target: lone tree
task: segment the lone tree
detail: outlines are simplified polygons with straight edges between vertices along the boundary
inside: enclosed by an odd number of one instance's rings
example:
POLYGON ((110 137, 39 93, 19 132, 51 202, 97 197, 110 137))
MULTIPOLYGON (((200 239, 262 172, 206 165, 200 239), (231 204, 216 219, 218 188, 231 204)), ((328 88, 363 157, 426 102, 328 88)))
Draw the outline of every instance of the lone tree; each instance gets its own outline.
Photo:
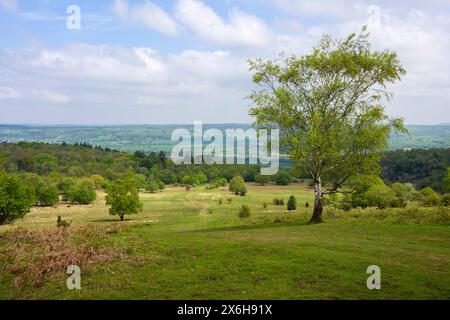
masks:
POLYGON ((143 206, 139 199, 139 194, 137 189, 131 177, 128 177, 114 182, 107 188, 106 203, 108 205, 110 205, 109 213, 112 215, 118 215, 123 222, 125 215, 130 214, 136 214, 142 212, 143 206))
POLYGON ((26 215, 30 210, 36 201, 34 189, 32 186, 21 179, 16 175, 9 175, 3 172, 0 172, 0 225, 11 222, 26 215))
POLYGON ((281 144, 287 147, 290 158, 313 179, 315 192, 314 210, 310 223, 318 223, 322 221, 323 195, 339 192, 349 178, 358 174, 376 174, 379 170, 379 161, 386 147, 389 135, 392 130, 406 132, 402 119, 389 117, 385 113, 382 103, 390 100, 392 96, 386 85, 396 82, 405 72, 395 52, 389 50, 377 51, 372 49, 368 40, 369 35, 364 26, 360 34, 353 34, 342 40, 337 40, 325 35, 311 53, 300 57, 292 56, 279 61, 249 60, 250 70, 254 72, 253 81, 259 87, 249 96, 253 103, 250 114, 256 117, 256 125, 263 127, 279 127, 281 144))
POLYGON ((247 192, 247 190, 244 179, 243 180, 242 176, 237 176, 233 178, 232 178, 229 185, 229 191, 235 193, 233 194, 238 195, 245 196, 247 192))

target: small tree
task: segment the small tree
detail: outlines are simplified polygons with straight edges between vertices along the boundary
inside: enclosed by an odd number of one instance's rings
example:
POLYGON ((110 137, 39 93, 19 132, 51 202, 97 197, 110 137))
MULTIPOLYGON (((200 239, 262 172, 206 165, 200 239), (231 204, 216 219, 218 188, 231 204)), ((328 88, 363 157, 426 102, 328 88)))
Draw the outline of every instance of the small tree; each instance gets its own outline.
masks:
POLYGON ((89 178, 94 182, 95 188, 96 190, 105 189, 107 184, 107 180, 101 175, 99 174, 94 174, 89 178))
POLYGON ((81 179, 73 186, 69 192, 69 197, 70 201, 77 203, 86 205, 92 203, 96 198, 95 185, 93 181, 89 179, 81 179))
POLYGON ((255 182, 261 185, 262 186, 267 185, 265 184, 269 183, 269 177, 265 175, 262 175, 258 173, 258 174, 255 175, 255 182))
POLYGON ((290 175, 286 172, 284 172, 282 171, 277 174, 275 178, 275 181, 277 185, 285 186, 290 184, 292 180, 290 175))
POLYGON ((355 175, 377 173, 379 169, 379 161, 387 145, 388 138, 392 130, 406 131, 401 119, 391 118, 385 114, 381 101, 388 101, 392 94, 386 89, 388 85, 397 81, 405 72, 395 52, 388 50, 378 51, 371 48, 365 27, 359 35, 352 34, 341 41, 325 35, 311 53, 298 57, 294 56, 286 58, 283 62, 258 60, 250 61, 250 69, 254 72, 253 80, 258 87, 250 96, 254 105, 249 114, 256 117, 256 124, 262 127, 278 127, 280 131, 281 144, 286 147, 289 156, 314 182, 315 195, 314 210, 310 222, 315 223, 321 222, 323 209, 323 195, 339 192, 347 180, 355 175))
POLYGON ((0 225, 8 222, 12 222, 17 219, 25 216, 30 210, 36 201, 35 199, 34 188, 29 184, 20 179, 17 175, 10 175, 0 172, 0 225))
POLYGON ((37 194, 37 199, 40 205, 43 206, 53 206, 59 203, 59 193, 57 187, 53 185, 43 183, 38 187, 37 194))
POLYGON ((233 192, 235 195, 239 195, 244 196, 247 192, 247 190, 244 179, 243 180, 242 176, 235 176, 230 182, 229 187, 229 191, 233 192))
POLYGON ((239 217, 241 218, 245 218, 250 217, 250 209, 247 205, 243 204, 239 212, 239 217))
POLYGON ((151 193, 157 193, 155 192, 159 191, 159 186, 157 182, 155 181, 151 181, 147 184, 146 188, 146 192, 147 191, 151 193))
POLYGON ((287 205, 287 210, 290 211, 295 211, 297 207, 296 206, 296 198, 292 195, 291 195, 288 200, 287 205))
POLYGON ((441 199, 438 193, 434 191, 431 187, 428 187, 420 191, 422 198, 422 203, 426 206, 436 206, 440 204, 441 200, 441 199))
POLYGON ((126 178, 113 182, 108 188, 106 198, 106 204, 110 206, 109 213, 112 215, 118 215, 121 221, 123 221, 125 215, 136 214, 143 211, 143 203, 139 199, 139 194, 137 189, 131 177, 126 177, 126 178))

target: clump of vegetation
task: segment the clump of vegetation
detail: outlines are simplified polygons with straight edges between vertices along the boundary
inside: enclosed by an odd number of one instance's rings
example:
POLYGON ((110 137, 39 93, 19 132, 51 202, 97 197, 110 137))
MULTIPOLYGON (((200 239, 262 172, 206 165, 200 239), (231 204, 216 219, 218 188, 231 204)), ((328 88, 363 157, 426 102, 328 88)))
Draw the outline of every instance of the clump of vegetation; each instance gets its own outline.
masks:
POLYGON ((255 182, 261 185, 262 186, 263 186, 269 183, 269 177, 265 175, 262 175, 258 173, 259 174, 256 174, 254 178, 255 182))
POLYGON ((240 209, 238 217, 239 216, 241 218, 246 218, 251 216, 249 215, 251 215, 249 206, 244 204, 240 209))
POLYGON ((236 176, 230 181, 229 190, 230 191, 232 192, 236 195, 245 196, 247 192, 246 184, 245 183, 244 179, 240 176, 236 176))
POLYGON ((143 203, 139 199, 139 194, 137 188, 136 188, 132 179, 128 177, 118 180, 112 183, 107 190, 106 200, 106 204, 110 206, 109 213, 112 215, 118 215, 123 222, 125 214, 126 215, 136 214, 143 211, 143 203))
POLYGON ((285 202, 284 204, 284 199, 280 198, 274 198, 273 200, 273 204, 279 206, 284 206, 285 202))
POLYGON ((6 232, 1 236, 3 240, 8 241, 8 246, 0 249, 0 254, 6 261, 11 262, 4 265, 14 278, 13 285, 17 288, 25 284, 30 285, 38 285, 46 278, 51 275, 65 273, 66 269, 69 265, 77 265, 86 270, 93 264, 109 262, 113 261, 122 255, 122 250, 115 248, 112 244, 109 247, 99 248, 91 244, 100 239, 107 239, 107 228, 101 228, 97 226, 89 225, 75 230, 64 228, 57 228, 42 230, 23 230, 6 232))
POLYGON ((229 197, 225 200, 229 203, 232 203, 233 199, 230 197, 229 197))
POLYGON ((428 206, 436 206, 440 204, 441 200, 441 198, 439 194, 434 191, 431 187, 428 187, 420 191, 422 197, 422 201, 423 205, 428 206))
POLYGON ((268 203, 267 202, 263 202, 262 206, 263 206, 264 209, 267 209, 268 205, 268 203))
POLYGON ((310 204, 309 206, 309 202, 305 202, 305 208, 309 208, 310 204))
POLYGON ((22 180, 16 175, 9 175, 0 171, 0 225, 12 222, 19 218, 23 218, 30 210, 36 201, 33 187, 22 180))
POLYGON ((58 216, 57 219, 57 224, 56 224, 58 228, 61 227, 68 227, 70 226, 72 221, 70 222, 66 222, 68 221, 63 220, 61 216, 58 216))
POLYGON ((291 195, 288 200, 287 205, 287 210, 290 211, 295 211, 297 209, 297 205, 296 198, 292 195, 291 195))
POLYGON ((85 205, 93 202, 96 198, 95 185, 93 181, 89 179, 80 179, 76 184, 71 186, 68 193, 68 200, 73 203, 77 203, 85 205))
POLYGON ((275 180, 276 184, 279 185, 285 186, 290 184, 292 182, 292 178, 291 177, 288 173, 284 171, 281 171, 276 175, 275 180))

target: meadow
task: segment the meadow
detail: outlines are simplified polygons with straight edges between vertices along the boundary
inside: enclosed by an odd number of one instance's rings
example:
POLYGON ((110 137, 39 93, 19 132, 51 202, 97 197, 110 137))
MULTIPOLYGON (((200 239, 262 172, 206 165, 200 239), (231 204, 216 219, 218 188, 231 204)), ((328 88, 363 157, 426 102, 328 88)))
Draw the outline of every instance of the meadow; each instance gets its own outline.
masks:
POLYGON ((308 225, 312 209, 304 207, 306 202, 312 203, 313 193, 305 184, 293 184, 288 186, 265 186, 249 185, 247 197, 234 196, 226 188, 212 189, 197 187, 187 191, 182 187, 171 186, 158 193, 140 193, 145 208, 141 214, 128 216, 121 224, 116 216, 110 216, 104 201, 104 193, 99 192, 96 202, 86 206, 62 204, 52 208, 34 208, 25 218, 8 225, 0 226, 0 299, 450 299, 450 293, 450 209, 441 207, 430 208, 374 209, 343 211, 326 207, 324 214, 325 222, 318 225, 308 225), (67 290, 66 283, 65 263, 79 262, 82 271, 81 290, 67 290), (371 265, 378 265, 381 269, 381 290, 368 290, 366 268, 371 265), (282 198, 286 201, 291 194, 297 198, 297 211, 288 213, 285 206, 272 205, 273 198, 282 198), (251 208, 251 218, 238 218, 238 212, 244 203, 251 208), (56 228, 56 220, 59 215, 72 224, 67 228, 56 228))

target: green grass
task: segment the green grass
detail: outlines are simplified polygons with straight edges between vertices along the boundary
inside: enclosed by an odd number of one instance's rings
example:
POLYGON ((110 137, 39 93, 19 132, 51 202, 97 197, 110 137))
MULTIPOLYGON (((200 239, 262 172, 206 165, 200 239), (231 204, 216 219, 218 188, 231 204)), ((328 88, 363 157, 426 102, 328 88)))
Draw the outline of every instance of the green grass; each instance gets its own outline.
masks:
MULTIPOLYGON (((293 185, 288 187, 250 186, 246 197, 233 196, 224 189, 210 190, 195 188, 188 192, 181 188, 169 188, 162 193, 140 195, 145 207, 142 214, 127 217, 123 225, 125 229, 108 235, 107 239, 90 239, 97 246, 111 246, 125 250, 125 256, 111 263, 97 264, 82 272, 82 291, 70 291, 66 289, 66 275, 62 272, 49 276, 38 286, 25 285, 15 288, 8 267, 13 261, 3 261, 3 271, 0 275, 0 298, 51 299, 314 299, 450 299, 450 239, 449 210, 444 208, 352 211, 346 214, 327 207, 325 223, 318 225, 307 225, 311 209, 303 208, 306 201, 312 203, 312 194, 305 186, 293 185), (382 275, 381 290, 371 291, 366 288, 367 267, 374 264, 380 266, 382 275), (297 196, 297 212, 287 212, 286 208, 272 205, 272 199, 282 197, 286 201, 291 194, 297 196), (243 204, 250 205, 251 218, 238 218, 238 213, 243 204), (263 209, 264 201, 270 205, 263 209)), ((109 216, 101 194, 94 205, 83 207, 38 208, 14 225, 0 226, 0 233, 23 229, 40 229, 54 226, 58 214, 72 222, 71 230, 83 225, 107 226, 118 223, 116 217, 109 216)), ((10 245, 6 240, 0 240, 0 249, 10 245)))

